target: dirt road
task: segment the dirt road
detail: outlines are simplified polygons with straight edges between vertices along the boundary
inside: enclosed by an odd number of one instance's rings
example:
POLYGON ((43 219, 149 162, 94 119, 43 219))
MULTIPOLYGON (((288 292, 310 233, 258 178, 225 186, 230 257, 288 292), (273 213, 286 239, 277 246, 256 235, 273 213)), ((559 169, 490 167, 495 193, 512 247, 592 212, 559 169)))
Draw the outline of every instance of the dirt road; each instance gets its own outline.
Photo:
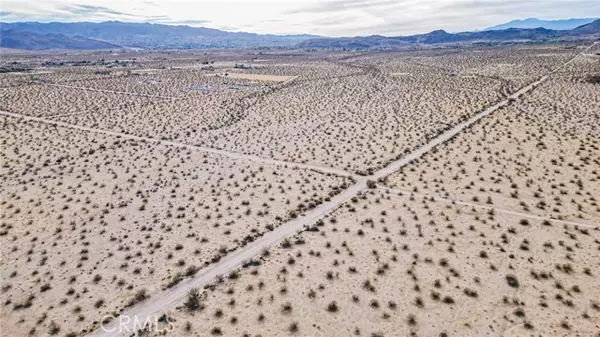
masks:
POLYGON ((432 198, 437 202, 465 206, 487 210, 492 210, 495 212, 513 215, 525 218, 544 221, 547 220, 554 224, 568 225, 593 229, 600 228, 600 226, 586 223, 567 220, 556 219, 551 217, 546 217, 533 214, 495 206, 486 205, 447 198, 404 190, 393 188, 389 188, 385 186, 378 186, 378 188, 392 193, 399 193, 403 195, 419 197, 429 200, 432 198))
POLYGON ((138 96, 143 97, 161 99, 180 99, 184 97, 180 96, 166 96, 146 94, 126 91, 119 91, 103 89, 92 88, 79 86, 68 85, 64 84, 50 83, 43 83, 43 85, 48 86, 58 87, 72 89, 92 91, 97 92, 117 94, 124 95, 138 96))
POLYGON ((118 136, 122 138, 162 144, 172 146, 190 148, 204 152, 216 154, 235 159, 247 160, 257 162, 268 164, 278 165, 291 168, 309 169, 326 174, 333 174, 341 176, 352 176, 352 173, 340 169, 323 166, 298 163, 279 160, 250 155, 194 145, 178 142, 153 138, 136 136, 124 133, 99 129, 93 128, 51 120, 46 118, 30 116, 14 113, 4 111, 0 111, 0 115, 8 116, 28 121, 32 121, 79 130, 114 136, 118 136))
MULTIPOLYGON (((366 180, 377 180, 387 176, 428 152, 438 145, 442 144, 473 124, 508 104, 519 96, 530 91, 543 82, 552 74, 573 61, 576 57, 589 50, 587 49, 553 71, 514 93, 502 101, 478 113, 444 132, 421 147, 397 160, 370 176, 364 177, 358 177, 356 183, 328 201, 307 212, 302 215, 283 224, 273 231, 267 233, 253 242, 224 257, 217 263, 200 270, 194 277, 185 280, 172 288, 156 294, 152 294, 152 297, 123 312, 120 317, 129 318, 123 321, 118 318, 111 323, 90 333, 90 336, 100 336, 105 337, 128 336, 134 334, 134 323, 148 321, 182 304, 188 291, 193 288, 201 288, 205 285, 214 281, 217 276, 227 274, 241 267, 243 263, 260 255, 263 251, 296 234, 333 211, 346 201, 367 188, 366 180)), ((350 176, 350 173, 338 169, 304 164, 293 163, 207 148, 181 143, 150 138, 140 137, 109 131, 96 129, 54 121, 38 117, 33 117, 0 111, 0 114, 9 116, 81 130, 174 146, 181 146, 199 149, 203 151, 222 155, 232 158, 315 170, 319 172, 350 176)))
MULTIPOLYGON (((130 309, 123 312, 122 317, 134 317, 139 321, 151 320, 152 317, 158 316, 182 304, 188 291, 193 288, 201 288, 205 285, 214 281, 217 276, 227 274, 241 267, 243 263, 260 255, 263 250, 267 249, 302 230, 336 209, 346 201, 367 188, 366 180, 377 180, 387 176, 416 159, 452 138, 466 128, 501 108, 511 103, 511 101, 532 90, 547 79, 549 75, 554 73, 571 62, 585 51, 583 51, 553 71, 512 94, 502 101, 478 113, 441 134, 416 150, 397 160, 370 176, 357 178, 357 182, 332 199, 299 217, 283 224, 250 244, 237 250, 217 263, 202 270, 195 276, 182 282, 171 289, 155 295, 151 298, 130 309)), ((89 336, 108 337, 125 336, 130 335, 133 328, 133 323, 123 324, 126 320, 116 319, 113 323, 96 330, 89 336)))

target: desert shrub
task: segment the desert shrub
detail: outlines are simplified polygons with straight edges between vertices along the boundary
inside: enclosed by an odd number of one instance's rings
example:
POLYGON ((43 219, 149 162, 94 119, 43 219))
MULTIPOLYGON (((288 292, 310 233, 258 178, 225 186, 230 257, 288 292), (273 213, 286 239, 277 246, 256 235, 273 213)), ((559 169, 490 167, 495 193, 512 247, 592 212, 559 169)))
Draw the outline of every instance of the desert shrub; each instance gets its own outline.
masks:
POLYGON ((329 303, 327 307, 327 311, 334 313, 339 311, 339 308, 336 301, 333 301, 329 303))
POLYGON ((56 322, 52 321, 51 321, 48 328, 48 334, 51 335, 55 335, 59 333, 60 329, 56 322))
POLYGON ((587 82, 593 84, 600 84, 600 75, 591 75, 586 78, 586 80, 587 82))
POLYGON ((506 276, 506 280, 509 286, 514 287, 512 288, 517 288, 519 287, 519 283, 517 279, 514 275, 509 275, 511 274, 507 275, 506 276))
POLYGON ((449 304, 454 304, 455 302, 453 298, 449 296, 445 296, 442 301, 444 302, 442 303, 449 304))
POLYGON ((188 291, 187 298, 185 303, 185 307, 186 307, 188 311, 194 311, 200 308, 200 294, 198 289, 197 288, 193 288, 188 291))
POLYGON ((134 297, 134 298, 136 301, 136 303, 144 300, 148 297, 146 289, 141 289, 137 291, 134 297))

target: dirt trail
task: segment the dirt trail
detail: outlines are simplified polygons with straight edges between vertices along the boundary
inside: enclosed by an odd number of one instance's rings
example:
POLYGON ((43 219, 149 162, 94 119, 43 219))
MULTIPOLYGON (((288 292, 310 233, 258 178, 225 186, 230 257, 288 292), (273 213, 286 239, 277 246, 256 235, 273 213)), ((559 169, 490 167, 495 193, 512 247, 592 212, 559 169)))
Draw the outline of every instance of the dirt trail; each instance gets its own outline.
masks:
POLYGON ((511 100, 516 99, 521 95, 530 91, 535 87, 545 81, 548 77, 548 75, 543 76, 543 77, 512 94, 505 99, 476 114, 464 121, 447 130, 416 150, 391 163, 384 168, 374 173, 372 176, 375 180, 381 179, 393 173, 402 167, 419 158, 426 153, 430 151, 435 147, 451 139, 463 130, 468 127, 499 109, 509 104, 511 100))
MULTIPOLYGON (((366 184, 367 180, 377 180, 387 176, 428 152, 436 146, 447 141, 480 119, 509 104, 511 100, 530 91, 543 82, 552 74, 573 61, 577 57, 588 50, 592 45, 558 68, 509 96, 504 100, 478 113, 441 134, 423 146, 367 177, 359 177, 356 183, 328 201, 305 213, 301 216, 285 223, 246 246, 235 251, 223 258, 217 263, 200 270, 193 278, 187 279, 170 289, 157 294, 135 306, 123 312, 120 317, 128 318, 122 321, 118 318, 103 327, 91 332, 90 336, 114 337, 121 336, 129 336, 134 334, 134 322, 152 321, 152 317, 157 317, 183 303, 185 297, 188 291, 193 288, 201 288, 205 285, 214 281, 217 276, 227 274, 241 267, 243 263, 260 255, 263 251, 289 237, 333 211, 347 200, 367 188, 366 184)), ((64 126, 90 131, 123 136, 130 138, 163 143, 168 145, 194 147, 186 144, 132 136, 106 131, 92 129, 68 124, 64 126)), ((221 150, 205 149, 205 151, 222 154, 235 158, 269 162, 268 159, 226 152, 221 150)), ((62 124, 34 117, 25 117, 21 115, 1 112, 1 114, 30 119, 53 124, 62 124)), ((274 160, 272 162, 302 167, 301 164, 292 164, 274 160)), ((332 173, 338 170, 331 168, 325 168, 332 173)), ((312 168, 310 164, 303 167, 312 168)))
POLYGON ((421 193, 413 192, 406 190, 391 188, 384 186, 378 186, 378 188, 389 192, 401 193, 402 195, 415 196, 428 199, 432 198, 437 202, 479 208, 487 210, 493 210, 496 212, 502 213, 538 220, 547 220, 554 224, 558 224, 569 225, 593 229, 600 228, 600 226, 591 224, 567 220, 563 220, 550 217, 546 217, 533 214, 490 205, 484 205, 477 203, 441 197, 436 195, 430 195, 421 193))
POLYGON ((298 163, 261 157, 211 148, 193 145, 184 143, 153 138, 136 136, 124 133, 99 129, 93 128, 51 120, 46 118, 30 116, 0 110, 0 115, 3 115, 29 121, 33 121, 79 130, 120 137, 122 138, 162 144, 171 146, 191 148, 204 152, 216 154, 228 157, 234 159, 246 160, 268 164, 278 165, 287 167, 313 170, 325 174, 333 174, 348 177, 353 175, 349 172, 335 168, 323 166, 298 163))
MULTIPOLYGON (((108 337, 127 336, 132 334, 134 317, 140 322, 153 321, 153 317, 161 316, 165 312, 183 304, 184 299, 190 289, 195 288, 202 289, 204 285, 214 282, 218 276, 225 276, 232 271, 241 268, 244 263, 262 254, 263 251, 279 243, 285 238, 290 237, 305 229, 305 226, 315 222, 366 187, 364 178, 330 200, 330 201, 320 205, 304 215, 290 221, 272 231, 267 233, 248 245, 225 256, 217 263, 203 269, 193 278, 186 279, 174 287, 154 296, 138 305, 122 313, 121 317, 132 317, 131 324, 123 324, 119 327, 120 322, 118 317, 114 322, 96 330, 89 336, 104 336, 108 337)), ((122 322, 128 322, 125 318, 122 322)))
POLYGON ((44 83, 41 85, 49 86, 65 88, 83 90, 98 92, 118 94, 144 97, 162 99, 180 99, 184 96, 166 96, 146 94, 133 92, 123 91, 119 91, 104 89, 91 88, 87 87, 78 86, 62 84, 50 83, 44 83))

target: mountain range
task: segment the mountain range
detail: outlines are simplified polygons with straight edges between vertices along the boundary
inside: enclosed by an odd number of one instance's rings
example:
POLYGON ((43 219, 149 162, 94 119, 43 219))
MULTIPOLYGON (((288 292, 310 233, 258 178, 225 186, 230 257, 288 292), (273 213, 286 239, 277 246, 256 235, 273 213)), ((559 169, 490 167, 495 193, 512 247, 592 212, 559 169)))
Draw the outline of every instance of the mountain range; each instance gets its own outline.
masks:
POLYGON ((27 31, 13 30, 2 30, 0 34, 0 46, 7 48, 30 50, 65 49, 78 49, 82 50, 105 49, 110 49, 121 48, 118 45, 110 43, 87 38, 80 36, 68 36, 61 34, 45 34, 27 31))
POLYGON ((471 32, 449 33, 443 30, 437 30, 429 33, 409 36, 386 37, 377 35, 373 36, 338 38, 322 38, 312 39, 299 43, 296 47, 308 49, 392 49, 412 45, 447 44, 470 43, 495 43, 541 41, 555 40, 600 39, 600 19, 571 30, 553 30, 542 28, 525 29, 521 28, 512 28, 501 30, 495 30, 471 32))
POLYGON ((542 28, 554 30, 570 30, 578 27, 593 22, 599 18, 575 18, 560 20, 543 20, 535 18, 529 18, 522 20, 513 20, 506 23, 486 28, 485 31, 496 30, 502 30, 512 28, 521 28, 525 29, 542 28))
POLYGON ((289 46, 317 36, 309 35, 282 35, 260 34, 240 32, 229 32, 211 28, 142 23, 133 23, 113 21, 99 23, 83 22, 70 23, 54 22, 50 23, 28 22, 2 23, 1 30, 24 31, 42 34, 61 34, 65 36, 82 36, 86 38, 106 42, 120 46, 150 49, 197 49, 220 48, 245 48, 289 46))
POLYGON ((83 22, 75 23, 61 23, 17 22, 0 24, 0 47, 33 50, 58 49, 115 49, 120 47, 151 49, 195 49, 283 47, 288 48, 319 49, 388 49, 416 45, 470 43, 493 43, 577 39, 592 39, 600 37, 600 20, 596 20, 569 30, 556 30, 539 27, 533 28, 525 28, 489 29, 482 31, 454 33, 449 33, 443 30, 436 30, 429 33, 406 36, 382 36, 378 35, 334 38, 328 38, 312 35, 279 35, 238 32, 228 32, 210 28, 142 23, 129 23, 114 21, 98 23, 83 22))

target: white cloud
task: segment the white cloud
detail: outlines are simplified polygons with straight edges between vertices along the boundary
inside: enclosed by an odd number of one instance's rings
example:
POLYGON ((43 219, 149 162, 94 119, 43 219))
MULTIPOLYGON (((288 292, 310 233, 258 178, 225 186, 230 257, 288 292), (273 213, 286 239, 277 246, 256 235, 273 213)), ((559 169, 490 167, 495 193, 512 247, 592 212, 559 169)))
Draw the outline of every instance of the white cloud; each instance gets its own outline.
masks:
POLYGON ((479 29, 514 19, 533 17, 552 19, 575 17, 600 17, 600 1, 594 0, 384 0, 220 0, 37 0, 2 0, 0 10, 1 21, 63 21, 67 22, 119 20, 123 21, 177 24, 262 33, 291 34, 306 33, 333 36, 345 36, 378 34, 387 35, 405 35, 426 32, 437 29, 460 31, 479 29))

